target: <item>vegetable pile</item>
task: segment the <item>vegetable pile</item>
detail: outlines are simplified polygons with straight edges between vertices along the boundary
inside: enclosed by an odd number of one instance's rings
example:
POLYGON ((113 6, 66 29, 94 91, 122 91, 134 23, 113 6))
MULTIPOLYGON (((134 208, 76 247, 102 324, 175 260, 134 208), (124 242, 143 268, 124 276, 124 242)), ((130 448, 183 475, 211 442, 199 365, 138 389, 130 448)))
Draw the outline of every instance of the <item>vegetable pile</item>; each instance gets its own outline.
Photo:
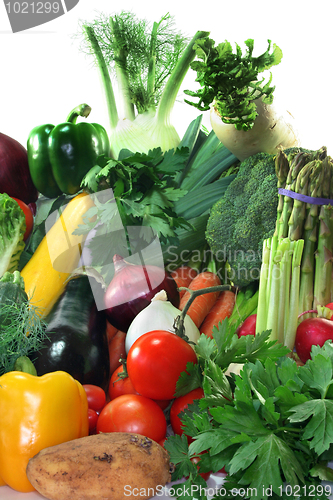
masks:
MULTIPOLYGON (((104 443, 103 434, 115 444, 119 437, 130 436, 129 447, 142 436, 139 453, 149 453, 151 442, 165 465, 164 481, 177 481, 177 498, 206 500, 206 482, 211 474, 224 474, 224 483, 214 498, 285 499, 291 496, 327 498, 332 491, 322 481, 333 481, 332 457, 333 305, 332 270, 333 236, 333 162, 325 147, 315 152, 299 146, 296 132, 272 109, 274 86, 261 74, 283 60, 280 48, 268 40, 268 50, 255 57, 253 39, 246 40, 246 55, 236 43, 236 54, 228 40, 216 45, 207 31, 198 31, 190 40, 175 30, 169 13, 151 25, 128 11, 82 23, 83 49, 92 55, 100 73, 109 117, 107 127, 89 122, 91 108, 86 104, 75 106, 63 124, 34 125, 27 138, 27 149, 0 133, 0 412, 6 416, 0 431, 0 486, 7 485, 19 491, 33 491, 33 465, 47 455, 71 464, 71 456, 90 453, 90 443, 104 443), (195 71, 200 89, 186 91, 200 111, 180 138, 171 121, 172 109, 187 71, 195 71), (203 113, 211 111, 212 131, 202 128, 203 113), (54 439, 55 407, 63 416, 58 434, 54 439), (69 451, 68 441, 79 438, 76 449, 69 451), (5 436, 16 436, 9 449, 5 436), (111 82, 114 76, 118 87, 115 93, 111 82), (17 481, 11 471, 21 471, 17 481), (227 126, 227 136, 218 130, 227 126), (264 126, 263 114, 270 119, 264 126)), ((114 458, 103 452, 93 456, 89 472, 114 469, 114 458)), ((46 494, 53 498, 55 484, 46 480, 46 494)), ((85 488, 82 478, 75 475, 78 493, 85 488)), ((92 499, 100 496, 97 484, 93 481, 92 499)), ((119 491, 121 476, 111 475, 119 491)), ((140 458, 134 459, 133 470, 141 468, 140 458)), ((61 472, 66 490, 66 473, 61 472)))

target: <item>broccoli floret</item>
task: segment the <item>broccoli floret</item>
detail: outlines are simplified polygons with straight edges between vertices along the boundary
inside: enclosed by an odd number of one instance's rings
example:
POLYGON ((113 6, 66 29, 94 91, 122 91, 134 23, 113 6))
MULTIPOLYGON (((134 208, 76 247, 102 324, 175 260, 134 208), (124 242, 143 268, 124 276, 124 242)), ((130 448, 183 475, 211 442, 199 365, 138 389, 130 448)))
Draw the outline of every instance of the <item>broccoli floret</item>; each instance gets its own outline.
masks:
POLYGON ((263 240, 273 235, 277 216, 278 194, 277 179, 275 171, 275 156, 264 153, 258 153, 241 162, 237 177, 231 182, 223 196, 212 208, 207 224, 206 239, 212 251, 219 261, 227 261, 229 265, 229 278, 236 286, 243 287, 254 281, 259 280, 263 240))
POLYGON ((0 277, 3 276, 6 271, 13 272, 18 269, 19 260, 24 248, 25 244, 23 240, 26 227, 25 214, 18 204, 18 203, 5 193, 0 194, 0 277))

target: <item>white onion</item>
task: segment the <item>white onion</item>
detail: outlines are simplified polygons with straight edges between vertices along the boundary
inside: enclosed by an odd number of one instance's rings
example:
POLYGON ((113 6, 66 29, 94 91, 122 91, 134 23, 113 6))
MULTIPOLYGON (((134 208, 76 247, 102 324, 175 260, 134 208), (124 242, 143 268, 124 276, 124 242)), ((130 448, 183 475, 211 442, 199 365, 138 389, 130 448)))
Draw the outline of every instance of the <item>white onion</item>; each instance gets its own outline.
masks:
MULTIPOLYGON (((153 297, 150 304, 139 313, 136 316, 130 325, 126 335, 125 344, 126 354, 134 342, 145 333, 156 330, 166 330, 175 333, 174 324, 175 319, 181 314, 181 311, 175 307, 168 301, 166 292, 162 290, 153 297)), ((184 321, 185 333, 189 340, 196 343, 200 335, 199 329, 196 326, 191 318, 187 314, 184 321)))

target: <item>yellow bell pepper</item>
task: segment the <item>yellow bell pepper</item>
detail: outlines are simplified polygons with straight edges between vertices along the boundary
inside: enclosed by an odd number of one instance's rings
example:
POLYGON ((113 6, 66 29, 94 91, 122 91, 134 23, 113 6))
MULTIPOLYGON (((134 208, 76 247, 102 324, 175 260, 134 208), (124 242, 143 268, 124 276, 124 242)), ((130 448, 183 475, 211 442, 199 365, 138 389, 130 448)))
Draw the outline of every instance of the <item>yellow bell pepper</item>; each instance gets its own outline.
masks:
POLYGON ((88 435, 89 431, 88 418, 88 405, 85 391, 81 384, 66 372, 60 371, 49 373, 39 377, 19 371, 12 371, 0 376, 0 486, 4 484, 20 492, 28 492, 35 491, 26 475, 26 469, 29 459, 36 455, 39 451, 47 447, 88 435))

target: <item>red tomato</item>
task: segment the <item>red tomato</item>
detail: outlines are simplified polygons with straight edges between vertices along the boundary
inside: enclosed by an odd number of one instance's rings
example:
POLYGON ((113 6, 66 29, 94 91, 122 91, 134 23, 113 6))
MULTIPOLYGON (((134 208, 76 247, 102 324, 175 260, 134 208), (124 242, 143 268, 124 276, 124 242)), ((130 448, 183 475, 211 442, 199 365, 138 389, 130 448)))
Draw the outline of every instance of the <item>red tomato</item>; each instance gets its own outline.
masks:
POLYGON ((88 407, 91 409, 97 411, 95 412, 100 412, 105 405, 106 401, 106 396, 104 390, 100 387, 90 384, 86 384, 82 386, 85 390, 87 397, 88 403, 88 407))
POLYGON ((96 430, 96 427, 99 415, 98 414, 96 411, 90 408, 88 408, 88 416, 89 430, 89 434, 94 434, 96 430))
MULTIPOLYGON (((189 404, 193 403, 193 401, 201 398, 204 396, 204 392, 202 388, 197 388, 184 395, 179 397, 175 399, 171 406, 170 413, 170 422, 173 430, 175 434, 182 435, 183 433, 182 424, 179 415, 182 411, 187 408, 189 404)), ((187 438, 191 441, 190 437, 187 438)))
POLYGON ((154 400, 162 410, 165 410, 169 405, 171 401, 172 400, 154 400))
POLYGON ((22 201, 16 198, 12 197, 18 204, 23 211, 25 215, 26 223, 26 229, 23 240, 26 241, 28 238, 32 230, 33 226, 33 221, 34 223, 32 210, 22 201))
POLYGON ((98 419, 97 426, 97 433, 120 432, 138 433, 158 442, 164 438, 166 434, 166 430, 167 426, 165 417, 161 408, 152 400, 143 396, 135 394, 124 394, 107 403, 101 412, 98 419))
POLYGON ((129 377, 123 378, 118 379, 119 375, 123 373, 123 364, 114 371, 111 377, 109 385, 109 395, 111 400, 112 400, 121 395, 126 394, 139 394, 135 390, 131 381, 129 377))
POLYGON ((176 384, 181 373, 186 370, 186 366, 188 362, 197 363, 197 357, 192 347, 184 340, 173 333, 162 330, 156 330, 144 334, 137 339, 129 350, 127 358, 127 370, 130 378, 136 391, 143 395, 152 399, 162 400, 173 399, 176 388, 176 384))
MULTIPOLYGON (((118 378, 123 372, 123 365, 122 365, 116 369, 112 375, 110 380, 109 389, 109 394, 110 400, 114 399, 119 396, 123 394, 139 394, 134 388, 132 382, 128 376, 124 378, 118 378)), ((170 400, 154 400, 162 410, 166 409, 170 405, 170 400)))

